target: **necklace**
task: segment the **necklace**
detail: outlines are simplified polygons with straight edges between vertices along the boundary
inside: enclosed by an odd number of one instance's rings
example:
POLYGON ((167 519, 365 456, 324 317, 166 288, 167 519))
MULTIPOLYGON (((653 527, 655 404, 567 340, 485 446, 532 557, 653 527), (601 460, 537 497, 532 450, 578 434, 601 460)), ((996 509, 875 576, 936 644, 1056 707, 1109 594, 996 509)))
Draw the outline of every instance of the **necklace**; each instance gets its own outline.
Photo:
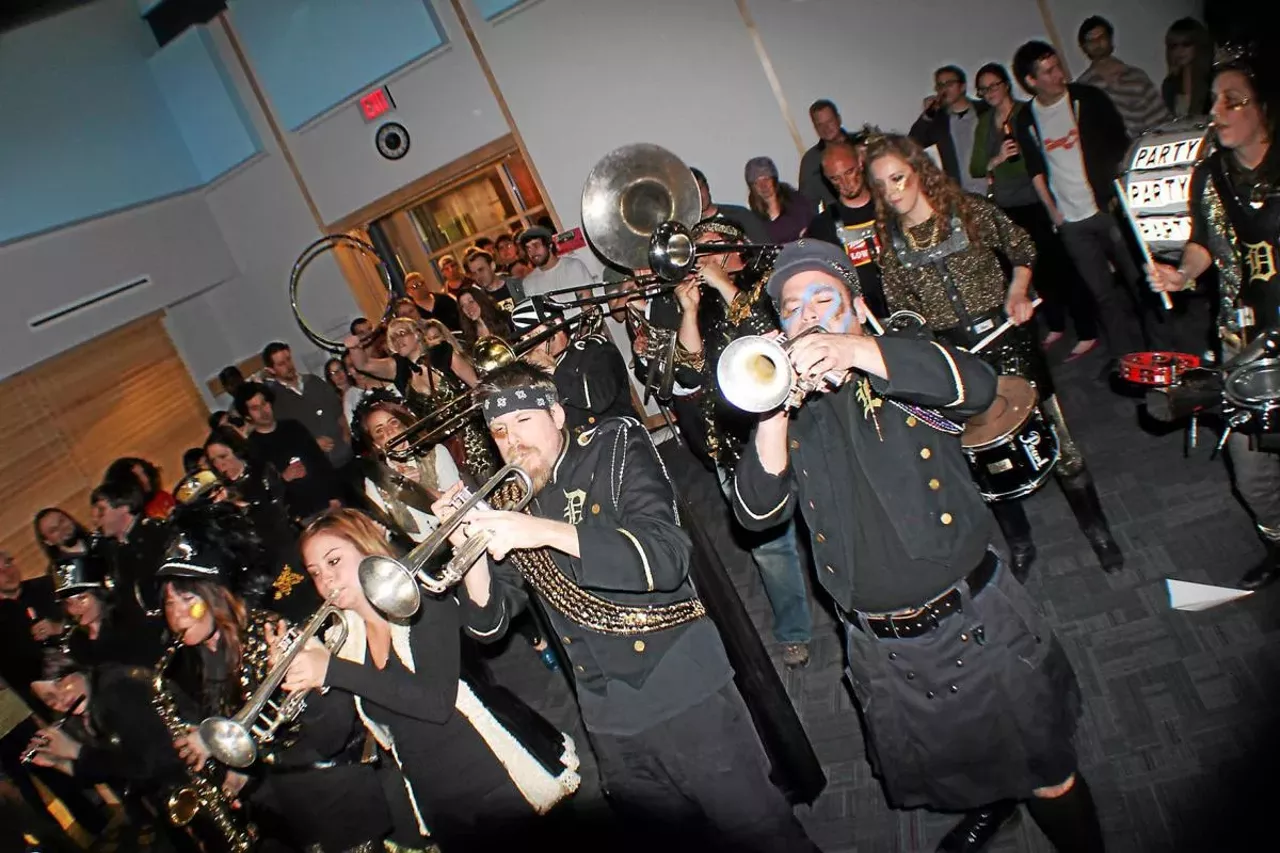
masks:
POLYGON ((915 226, 908 226, 903 229, 908 242, 913 250, 917 250, 935 244, 939 236, 939 218, 936 213, 932 217, 931 222, 931 226, 926 237, 921 238, 917 238, 913 232, 913 228, 918 228, 925 223, 915 226))

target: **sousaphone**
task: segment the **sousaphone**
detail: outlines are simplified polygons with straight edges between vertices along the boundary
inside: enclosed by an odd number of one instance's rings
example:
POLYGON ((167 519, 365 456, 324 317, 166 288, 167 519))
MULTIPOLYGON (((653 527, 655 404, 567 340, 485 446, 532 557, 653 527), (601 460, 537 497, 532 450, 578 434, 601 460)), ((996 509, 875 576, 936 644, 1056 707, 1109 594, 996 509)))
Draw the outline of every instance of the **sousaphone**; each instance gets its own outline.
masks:
POLYGON ((289 296, 291 309, 298 324, 304 335, 318 347, 340 356, 347 350, 341 340, 327 338, 306 320, 299 306, 299 291, 303 272, 317 258, 326 252, 340 248, 345 248, 367 256, 372 260, 378 273, 380 281, 387 291, 387 306, 375 328, 379 329, 389 321, 393 308, 394 287, 390 271, 373 246, 363 240, 348 234, 338 233, 323 236, 306 247, 294 263, 289 280, 289 296))

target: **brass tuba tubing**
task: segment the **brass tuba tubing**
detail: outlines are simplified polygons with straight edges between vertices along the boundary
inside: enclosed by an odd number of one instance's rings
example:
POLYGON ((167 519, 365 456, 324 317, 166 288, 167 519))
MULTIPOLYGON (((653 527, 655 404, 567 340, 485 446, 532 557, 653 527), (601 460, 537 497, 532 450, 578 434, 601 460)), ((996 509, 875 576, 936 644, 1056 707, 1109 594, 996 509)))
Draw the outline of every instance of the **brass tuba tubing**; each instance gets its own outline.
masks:
POLYGON ((286 636, 281 654, 244 706, 231 718, 216 716, 206 718, 199 726, 199 735, 214 757, 223 764, 239 769, 247 768, 256 761, 260 745, 272 742, 279 727, 297 719, 304 709, 306 691, 291 693, 276 701, 272 701, 290 666, 311 638, 317 635, 332 620, 334 629, 325 638, 325 644, 333 654, 346 641, 347 629, 341 610, 334 603, 341 590, 334 590, 300 630, 291 630, 286 636))
POLYGON ((487 498, 504 486, 509 478, 514 477, 520 482, 523 492, 520 499, 507 508, 516 511, 523 509, 532 499, 534 491, 531 476, 514 462, 506 465, 458 505, 454 514, 400 560, 378 554, 367 556, 361 562, 359 569, 360 584, 367 599, 377 608, 393 618, 407 618, 417 612, 420 602, 419 586, 432 594, 440 595, 460 582, 489 541, 486 533, 471 536, 437 576, 428 572, 426 568, 448 543, 449 538, 466 520, 467 514, 476 507, 488 508, 487 498))
POLYGON ((388 298, 387 305, 382 317, 376 326, 380 327, 388 322, 393 310, 394 285, 388 268, 372 245, 349 234, 337 233, 323 236, 307 246, 296 259, 289 276, 289 301, 295 319, 305 336, 318 347, 334 354, 341 355, 347 350, 341 341, 327 338, 308 323, 299 306, 299 292, 303 273, 315 259, 326 252, 341 247, 355 250, 373 259, 381 281, 387 291, 388 298))

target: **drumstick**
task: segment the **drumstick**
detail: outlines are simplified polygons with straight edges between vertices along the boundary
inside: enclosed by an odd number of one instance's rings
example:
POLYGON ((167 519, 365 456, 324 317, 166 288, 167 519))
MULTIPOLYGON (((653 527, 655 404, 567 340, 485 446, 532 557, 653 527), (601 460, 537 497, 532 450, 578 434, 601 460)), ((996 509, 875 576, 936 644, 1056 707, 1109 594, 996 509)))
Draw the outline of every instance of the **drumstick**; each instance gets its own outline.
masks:
MULTIPOLYGON (((1155 262, 1150 250, 1144 239, 1128 203, 1125 189, 1119 178, 1113 181, 1119 205, 1136 239, 1144 260, 1144 271, 1148 268, 1154 268, 1155 262)), ((1172 303, 1171 298, 1167 292, 1161 292, 1160 295, 1162 307, 1167 311, 1172 309, 1172 303)))
MULTIPOLYGON (((1005 322, 979 341, 974 347, 967 351, 972 354, 977 354, 1010 329, 1015 325, 1012 319, 1007 319, 1005 322)), ((1042 298, 1038 297, 1031 303, 1033 308, 1037 307, 1043 302, 1042 298)))

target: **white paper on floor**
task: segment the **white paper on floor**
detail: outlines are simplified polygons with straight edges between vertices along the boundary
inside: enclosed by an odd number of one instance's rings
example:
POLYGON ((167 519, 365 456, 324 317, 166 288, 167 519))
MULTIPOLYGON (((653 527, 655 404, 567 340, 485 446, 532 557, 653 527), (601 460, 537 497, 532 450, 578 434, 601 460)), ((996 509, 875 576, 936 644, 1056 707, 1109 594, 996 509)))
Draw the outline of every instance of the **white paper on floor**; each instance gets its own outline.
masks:
POLYGON ((1253 591, 1190 582, 1171 579, 1166 579, 1171 608, 1186 611, 1201 611, 1251 595, 1253 591))

